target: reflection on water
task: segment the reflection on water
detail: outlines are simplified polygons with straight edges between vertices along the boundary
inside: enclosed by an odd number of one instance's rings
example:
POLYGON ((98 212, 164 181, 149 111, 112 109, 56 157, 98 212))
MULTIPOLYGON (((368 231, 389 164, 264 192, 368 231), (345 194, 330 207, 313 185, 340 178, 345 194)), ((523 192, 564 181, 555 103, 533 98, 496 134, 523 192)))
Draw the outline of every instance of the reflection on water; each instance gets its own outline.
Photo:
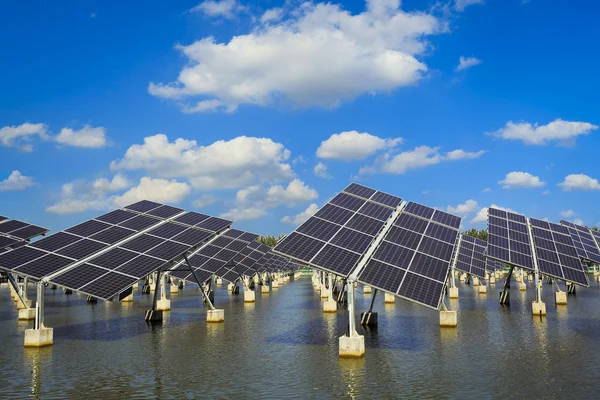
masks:
MULTIPOLYGON (((458 328, 440 329, 438 313, 399 299, 393 304, 384 305, 384 295, 377 295, 374 311, 379 313, 378 328, 356 328, 364 335, 367 354, 363 359, 338 359, 338 337, 347 331, 348 311, 341 305, 336 313, 323 314, 320 298, 308 278, 286 284, 269 294, 256 293, 256 303, 244 303, 242 295, 229 295, 224 286, 216 288, 215 305, 225 310, 225 323, 208 324, 199 291, 189 287, 172 297, 171 311, 164 313, 164 323, 157 325, 145 324, 143 317, 151 302, 151 296, 135 291, 133 303, 108 303, 86 304, 84 296, 46 289, 46 324, 54 329, 54 346, 42 349, 23 349, 23 334, 33 323, 17 321, 17 312, 5 285, 0 287, 0 388, 3 398, 80 398, 92 392, 94 398, 289 398, 308 399, 335 398, 535 398, 596 398, 600 347, 600 289, 597 283, 568 297, 568 306, 555 307, 552 285, 544 285, 543 292, 548 314, 542 319, 531 315, 530 303, 536 295, 530 286, 524 293, 513 283, 510 308, 498 305, 498 292, 504 284, 489 285, 487 295, 480 295, 476 287, 459 283, 460 299, 450 301, 450 309, 458 311, 458 328)), ((370 308, 371 295, 360 295, 360 287, 355 297, 357 314, 370 308)), ((36 298, 32 288, 28 297, 36 298)))

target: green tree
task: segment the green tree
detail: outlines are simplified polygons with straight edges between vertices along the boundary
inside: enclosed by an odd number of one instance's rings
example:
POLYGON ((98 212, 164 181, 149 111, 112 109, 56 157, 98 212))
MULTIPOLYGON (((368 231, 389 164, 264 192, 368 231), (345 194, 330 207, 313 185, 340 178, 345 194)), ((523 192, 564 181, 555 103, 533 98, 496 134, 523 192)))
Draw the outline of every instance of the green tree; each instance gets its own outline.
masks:
POLYGON ((600 231, 600 229, 597 227, 595 226, 591 228, 592 230, 596 231, 600 231))
POLYGON ((469 236, 480 239, 486 241, 487 241, 488 237, 488 233, 486 229, 478 230, 473 228, 471 229, 463 232, 463 234, 469 236))
POLYGON ((281 234, 277 236, 271 235, 261 236, 260 235, 257 241, 263 244, 268 246, 273 247, 282 239, 287 235, 281 234))

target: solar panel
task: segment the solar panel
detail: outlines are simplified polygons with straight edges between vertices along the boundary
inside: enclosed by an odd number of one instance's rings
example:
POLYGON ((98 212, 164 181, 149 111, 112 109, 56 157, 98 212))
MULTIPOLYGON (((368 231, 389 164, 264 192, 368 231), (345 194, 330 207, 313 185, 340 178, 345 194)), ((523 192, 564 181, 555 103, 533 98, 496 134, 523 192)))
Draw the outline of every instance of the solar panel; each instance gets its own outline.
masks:
POLYGON ((232 224, 232 221, 227 220, 215 217, 211 217, 196 224, 196 227, 205 229, 214 232, 220 232, 224 229, 228 227, 232 224))
POLYGON ((335 196, 325 205, 291 234, 278 243, 274 248, 275 252, 320 269, 332 272, 338 275, 346 276, 353 270, 357 263, 394 211, 394 207, 401 203, 401 199, 358 184, 353 183, 335 196), (370 200, 377 195, 378 203, 370 200))
POLYGON ((589 286, 589 282, 568 228, 564 226, 544 221, 531 218, 532 232, 539 269, 541 273, 563 280, 568 281, 585 286, 589 286))
POLYGON ((486 259, 485 255, 487 244, 485 241, 463 234, 459 245, 457 261, 455 268, 459 270, 483 279, 485 279, 486 265, 486 259))
POLYGON ((525 217, 521 215, 493 208, 488 208, 488 241, 487 256, 496 260, 508 263, 518 267, 533 270, 533 262, 530 242, 525 217))
POLYGON ((414 202, 409 202, 377 247, 372 256, 358 276, 359 282, 397 295, 435 309, 439 308, 458 233, 461 218, 414 202))
POLYGON ((580 258, 591 261, 596 264, 600 264, 600 252, 589 229, 586 227, 569 222, 561 219, 560 224, 564 226, 568 229, 574 245, 580 258))
POLYGON ((163 205, 161 204, 147 200, 143 200, 143 201, 138 202, 123 208, 141 213, 146 213, 163 205))
POLYGON ((11 220, 6 217, 0 217, 0 253, 7 252, 27 244, 28 240, 37 236, 45 234, 48 230, 48 229, 21 221, 15 220, 11 220))
POLYGON ((211 217, 207 215, 194 212, 189 212, 177 218, 173 221, 188 225, 193 226, 211 217))

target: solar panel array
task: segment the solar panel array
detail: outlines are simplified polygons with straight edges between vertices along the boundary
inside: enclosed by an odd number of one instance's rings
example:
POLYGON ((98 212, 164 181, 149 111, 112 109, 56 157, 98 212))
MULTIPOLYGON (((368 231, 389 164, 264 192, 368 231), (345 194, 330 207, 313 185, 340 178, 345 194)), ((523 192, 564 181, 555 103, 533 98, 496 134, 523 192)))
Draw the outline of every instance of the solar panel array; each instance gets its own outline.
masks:
POLYGON ((467 235, 463 234, 459 245, 457 262, 455 268, 459 270, 483 279, 485 279, 486 265, 486 257, 485 257, 487 242, 467 235))
POLYGON ((256 270, 252 268, 257 261, 263 257, 266 253, 270 251, 270 247, 255 241, 252 242, 243 250, 234 257, 231 263, 227 264, 224 268, 218 275, 222 278, 232 283, 239 279, 240 275, 250 277, 256 274, 256 270))
MULTIPOLYGON (((183 253, 210 239, 222 228, 225 220, 196 213, 184 213, 183 209, 148 201, 142 201, 121 209, 113 211, 60 232, 11 252, 0 255, 0 266, 23 276, 28 276, 37 280, 45 278, 51 283, 104 299, 109 299, 130 287, 135 282, 164 265, 182 257, 183 253)), ((230 225, 232 221, 225 221, 230 225)))
POLYGON ((489 271, 493 271, 502 270, 505 268, 505 264, 503 262, 492 259, 488 257, 486 257, 486 270, 489 271))
POLYGON ((531 247, 526 220, 525 216, 493 208, 488 208, 488 239, 487 256, 494 259, 531 270, 534 270, 531 247))
POLYGON ((0 216, 0 254, 7 252, 27 244, 28 240, 40 235, 43 235, 48 232, 48 229, 17 220, 11 220, 5 216, 0 216))
POLYGON ((254 264, 252 268, 256 270, 257 273, 268 273, 280 271, 287 269, 285 268, 291 269, 293 265, 290 260, 284 257, 269 251, 260 259, 254 264))
POLYGON ((589 287, 589 282, 586 275, 578 253, 568 228, 562 225, 551 223, 541 220, 530 218, 530 222, 532 226, 532 232, 539 270, 543 274, 589 287))
POLYGON ((600 264, 600 252, 591 232, 599 234, 598 238, 600 239, 600 233, 592 231, 586 227, 569 222, 561 219, 560 224, 566 227, 568 230, 572 239, 577 252, 580 258, 584 259, 596 264, 600 264))
POLYGON ((311 266, 332 272, 338 275, 346 276, 352 271, 393 212, 403 202, 400 198, 353 183, 332 199, 316 213, 291 234, 277 244, 274 250, 281 254, 311 266))
MULTIPOLYGON (((206 245, 191 254, 188 259, 196 275, 201 283, 208 281, 213 275, 222 272, 223 268, 229 263, 242 251, 251 251, 251 249, 245 250, 249 248, 249 244, 256 239, 258 235, 233 229, 230 229, 206 245)), ((185 262, 180 262, 171 272, 171 276, 196 283, 194 275, 185 262)))
POLYGON ((397 295, 429 307, 437 309, 440 303, 455 246, 461 219, 456 216, 410 201, 398 217, 358 277, 359 282, 397 295))

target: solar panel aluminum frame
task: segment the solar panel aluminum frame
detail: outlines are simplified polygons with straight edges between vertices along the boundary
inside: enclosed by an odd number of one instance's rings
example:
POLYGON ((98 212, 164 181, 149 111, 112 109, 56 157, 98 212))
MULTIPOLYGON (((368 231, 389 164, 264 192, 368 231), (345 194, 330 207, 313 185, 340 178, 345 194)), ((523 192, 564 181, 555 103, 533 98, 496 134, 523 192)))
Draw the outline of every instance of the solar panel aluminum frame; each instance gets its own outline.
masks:
MULTIPOLYGON (((473 243, 463 240, 464 234, 459 234, 459 240, 456 246, 455 250, 455 254, 453 255, 452 268, 458 270, 485 280, 486 278, 485 274, 477 274, 474 270, 474 266, 475 256, 476 252, 475 247, 484 247, 476 242, 476 240, 481 240, 479 239, 474 240, 473 243), (469 269, 467 270, 459 267, 459 259, 463 248, 465 243, 472 244, 474 248, 471 252, 470 258, 469 269)), ((483 270, 487 271, 485 264, 486 257, 484 248, 483 257, 483 261, 484 265, 483 270)), ((452 281, 454 278, 452 270, 452 281)))

